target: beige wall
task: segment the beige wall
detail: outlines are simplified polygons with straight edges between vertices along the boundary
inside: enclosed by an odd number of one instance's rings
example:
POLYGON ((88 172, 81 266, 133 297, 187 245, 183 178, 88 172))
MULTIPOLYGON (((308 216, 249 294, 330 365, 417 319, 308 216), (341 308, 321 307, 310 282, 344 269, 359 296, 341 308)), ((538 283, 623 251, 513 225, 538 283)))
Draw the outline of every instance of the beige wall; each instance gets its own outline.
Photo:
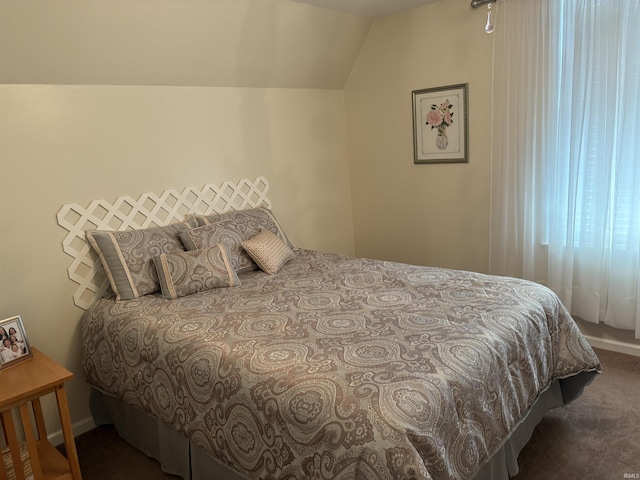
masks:
MULTIPOLYGON (((73 202, 85 205, 95 198, 112 200, 123 194, 135 195, 149 191, 160 193, 166 189, 264 176, 270 181, 273 211, 294 243, 307 248, 353 253, 353 241, 343 91, 331 90, 257 89, 190 87, 79 86, 0 85, 0 290, 0 318, 21 314, 30 342, 77 374, 70 386, 70 405, 74 423, 89 418, 87 393, 80 365, 80 309, 72 305, 73 284, 66 274, 71 258, 62 252, 61 242, 67 232, 56 224, 56 214, 63 204, 73 202)), ((47 420, 56 424, 52 402, 45 404, 47 420)))
POLYGON ((173 85, 342 89, 373 20, 369 18, 285 0, 22 0, 0 2, 0 83, 17 84, 173 85))
POLYGON ((490 133, 489 111, 490 105, 492 36, 483 32, 486 10, 471 10, 468 2, 448 0, 376 21, 349 77, 345 91, 356 248, 357 255, 430 265, 479 271, 488 270, 489 211, 490 133), (469 83, 469 138, 470 158, 467 164, 413 165, 411 90, 457 84, 469 83))

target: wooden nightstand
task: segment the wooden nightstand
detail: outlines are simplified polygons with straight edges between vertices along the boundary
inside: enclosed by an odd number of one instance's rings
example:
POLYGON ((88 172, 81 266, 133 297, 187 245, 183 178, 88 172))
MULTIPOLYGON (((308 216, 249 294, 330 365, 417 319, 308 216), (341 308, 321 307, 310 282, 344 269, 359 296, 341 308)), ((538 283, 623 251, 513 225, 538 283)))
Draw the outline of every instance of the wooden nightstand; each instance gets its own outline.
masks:
MULTIPOLYGON (((12 408, 18 408, 22 424, 34 479, 81 480, 81 476, 76 448, 72 430, 66 392, 64 384, 73 377, 72 373, 58 364, 35 348, 31 348, 33 356, 28 359, 0 371, 0 412, 5 440, 10 449, 16 480, 24 480, 25 476, 20 456, 19 444, 12 415, 12 408), (39 397, 55 392, 67 458, 58 451, 47 439, 45 424, 39 397), (35 420, 35 433, 31 417, 31 409, 35 420)), ((6 479, 8 475, 0 462, 0 480, 6 479)))

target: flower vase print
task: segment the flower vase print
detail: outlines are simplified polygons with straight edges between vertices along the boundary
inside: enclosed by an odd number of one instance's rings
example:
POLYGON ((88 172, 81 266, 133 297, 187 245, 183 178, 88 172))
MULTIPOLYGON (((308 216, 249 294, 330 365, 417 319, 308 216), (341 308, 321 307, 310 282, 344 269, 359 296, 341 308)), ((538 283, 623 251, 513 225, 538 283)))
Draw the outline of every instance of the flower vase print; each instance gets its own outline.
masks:
POLYGON ((431 105, 431 109, 427 115, 426 124, 430 125, 432 130, 437 128, 437 135, 435 141, 436 146, 438 150, 446 150, 448 145, 448 138, 446 134, 446 130, 453 122, 453 117, 454 113, 452 110, 452 105, 447 98, 447 100, 439 105, 433 104, 431 105))
POLYGON ((414 134, 414 163, 462 163, 468 161, 468 141, 467 84, 449 86, 412 91, 414 134))

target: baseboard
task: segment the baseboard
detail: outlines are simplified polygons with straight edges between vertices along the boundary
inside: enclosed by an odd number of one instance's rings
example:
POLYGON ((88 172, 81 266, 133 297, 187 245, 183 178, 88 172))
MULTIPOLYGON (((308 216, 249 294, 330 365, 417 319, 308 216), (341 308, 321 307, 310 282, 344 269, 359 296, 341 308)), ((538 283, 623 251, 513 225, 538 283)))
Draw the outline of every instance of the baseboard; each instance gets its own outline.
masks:
POLYGON ((606 350, 614 351, 619 353, 623 353, 636 356, 640 356, 640 346, 636 345, 631 345, 627 343, 622 342, 610 339, 604 339, 591 336, 585 334, 585 337, 591 346, 596 348, 600 348, 606 350))
MULTIPOLYGON (((94 422, 92 417, 88 417, 84 419, 79 421, 72 424, 72 428, 74 436, 75 437, 87 432, 92 429, 96 426, 94 422)), ((53 445, 60 445, 64 443, 63 431, 59 430, 47 436, 49 442, 53 445)))

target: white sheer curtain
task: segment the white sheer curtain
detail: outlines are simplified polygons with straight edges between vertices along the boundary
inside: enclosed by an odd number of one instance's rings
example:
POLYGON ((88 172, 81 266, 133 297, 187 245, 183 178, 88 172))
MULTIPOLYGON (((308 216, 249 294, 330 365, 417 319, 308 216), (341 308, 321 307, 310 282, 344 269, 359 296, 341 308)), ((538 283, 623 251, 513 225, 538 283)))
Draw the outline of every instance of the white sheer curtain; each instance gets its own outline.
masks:
POLYGON ((492 128, 492 193, 490 269, 492 273, 521 277, 545 283, 556 292, 573 314, 590 322, 603 322, 613 327, 635 330, 636 338, 640 337, 640 2, 636 0, 505 0, 499 4, 495 35, 492 128))

